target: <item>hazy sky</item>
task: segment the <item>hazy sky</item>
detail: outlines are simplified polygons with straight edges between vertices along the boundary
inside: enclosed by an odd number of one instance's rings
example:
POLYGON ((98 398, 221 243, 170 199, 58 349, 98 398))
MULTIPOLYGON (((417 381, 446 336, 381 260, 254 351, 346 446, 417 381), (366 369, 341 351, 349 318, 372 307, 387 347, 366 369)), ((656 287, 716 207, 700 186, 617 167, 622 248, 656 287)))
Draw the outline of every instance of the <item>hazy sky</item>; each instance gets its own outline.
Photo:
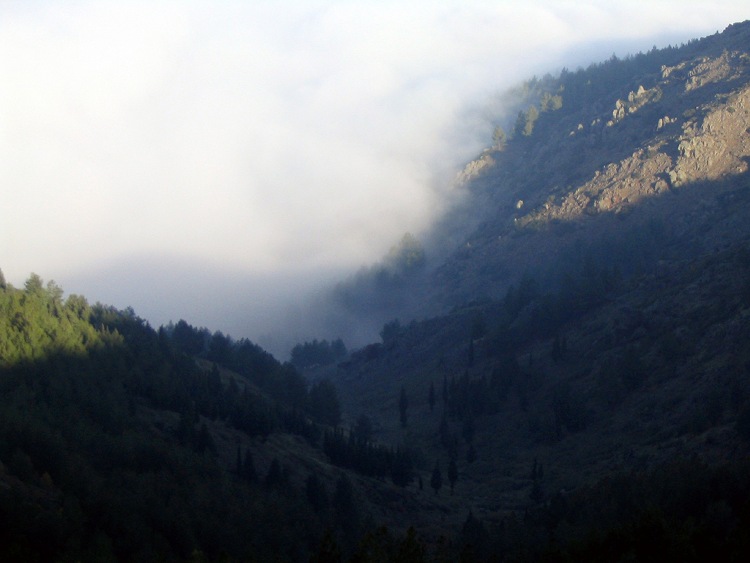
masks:
POLYGON ((568 68, 709 34, 750 16, 746 1, 599 1, 352 1, 276 2, 52 1, 0 1, 0 267, 9 281, 19 287, 31 271, 61 284, 65 290, 120 307, 131 305, 154 325, 184 317, 191 323, 258 339, 275 313, 274 302, 301 295, 314 283, 378 258, 406 231, 421 233, 451 200, 450 180, 457 168, 489 141, 490 125, 482 121, 483 109, 495 93, 532 74, 568 68))

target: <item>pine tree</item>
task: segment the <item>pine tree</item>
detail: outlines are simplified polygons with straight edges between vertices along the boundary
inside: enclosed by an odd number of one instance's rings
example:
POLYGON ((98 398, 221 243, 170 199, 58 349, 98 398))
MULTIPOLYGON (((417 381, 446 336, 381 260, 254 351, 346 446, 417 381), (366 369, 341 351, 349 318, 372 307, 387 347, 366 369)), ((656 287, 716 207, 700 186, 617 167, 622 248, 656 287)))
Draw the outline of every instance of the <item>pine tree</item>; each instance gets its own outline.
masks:
POLYGON ((554 363, 558 363, 562 359, 562 355, 561 342, 559 335, 556 335, 554 339, 551 353, 551 357, 554 363))
POLYGON ((505 146, 507 142, 507 136, 505 132, 501 126, 497 126, 493 132, 493 139, 494 145, 497 150, 502 150, 505 146))
POLYGON ((306 480, 306 485, 305 489, 307 498, 313 508, 317 512, 323 512, 329 505, 328 494, 324 485, 316 473, 311 473, 306 480))
POLYGON ((284 483, 284 473, 282 469, 280 461, 276 458, 274 458, 271 463, 269 470, 266 477, 265 482, 266 487, 271 488, 281 487, 284 483))
POLYGON ((446 414, 443 413, 440 424, 439 431, 441 442, 442 445, 447 448, 450 446, 451 442, 450 430, 449 427, 446 414))
POLYGON ((244 460, 242 464, 242 475, 243 479, 249 483, 254 483, 258 481, 258 477, 254 463, 254 460, 251 452, 248 448, 245 453, 244 460))
POLYGON ((411 483, 413 476, 413 464, 409 452, 399 446, 392 455, 391 470, 391 477, 394 484, 398 486, 404 487, 411 483))
POLYGON ((331 426, 338 426, 341 420, 341 408, 337 392, 333 383, 327 379, 323 379, 312 386, 309 393, 309 399, 310 411, 313 417, 318 421, 331 426))
POLYGON ((353 540, 358 535, 360 526, 360 515, 352 484, 348 477, 343 473, 337 481, 335 492, 333 498, 333 505, 338 523, 341 528, 345 533, 347 538, 353 540))
POLYGON ((426 562, 426 550, 425 546, 417 537, 416 532, 413 527, 410 527, 405 538, 401 542, 398 547, 398 551, 396 555, 395 561, 399 562, 420 563, 426 562))
POLYGON ((448 470, 448 477, 450 484, 451 490, 451 494, 453 494, 455 484, 457 480, 458 476, 457 464, 454 458, 452 458, 449 463, 448 470))
POLYGON ((195 449, 200 453, 207 452, 214 454, 217 452, 215 443, 204 421, 203 422, 196 437, 195 449))
POLYGON ((401 426, 405 428, 407 425, 407 420, 408 398, 404 389, 402 386, 400 393, 399 404, 400 418, 401 426))
POLYGON ((435 466, 433 470, 430 482, 431 487, 434 489, 436 494, 439 494, 439 491, 442 486, 442 477, 438 461, 437 460, 435 466))
POLYGON ((329 529, 327 529, 322 539, 319 547, 317 553, 313 554, 310 559, 310 563, 340 563, 342 559, 341 551, 334 537, 333 532, 329 529))
POLYGON ((473 463, 477 458, 477 454, 473 444, 471 444, 468 449, 466 457, 468 463, 473 463))

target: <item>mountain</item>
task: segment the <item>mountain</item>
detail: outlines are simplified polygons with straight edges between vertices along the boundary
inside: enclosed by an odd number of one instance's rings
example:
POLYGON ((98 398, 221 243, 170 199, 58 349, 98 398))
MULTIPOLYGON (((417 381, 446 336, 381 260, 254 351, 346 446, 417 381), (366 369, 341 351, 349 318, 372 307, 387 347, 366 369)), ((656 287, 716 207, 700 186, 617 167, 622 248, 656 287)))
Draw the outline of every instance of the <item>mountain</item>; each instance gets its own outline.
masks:
MULTIPOLYGON (((712 533, 711 513, 720 504, 726 511, 725 544, 710 549, 741 549, 747 494, 728 497, 729 475, 741 475, 747 465, 750 400, 748 321, 750 102, 750 22, 686 45, 604 62, 586 69, 530 80, 509 96, 519 104, 515 122, 499 119, 494 142, 459 177, 464 203, 436 229, 435 241, 461 241, 413 277, 404 276, 398 289, 410 312, 383 327, 383 342, 368 346, 326 374, 337 384, 348 417, 369 416, 380 440, 413 444, 423 480, 428 482, 436 462, 445 476, 451 458, 457 462, 456 488, 432 521, 451 522, 455 529, 477 522, 484 526, 483 555, 552 552, 575 558, 600 558, 607 543, 619 538, 619 550, 641 559, 636 533, 651 534, 675 553, 705 548, 698 536, 712 533), (675 514, 694 486, 706 493, 686 517, 675 514), (615 507, 591 500, 596 491, 617 499, 627 489, 632 498, 615 507), (506 536, 520 514, 535 524, 506 536), (584 519, 571 513, 585 495, 589 513, 584 519), (408 397, 408 422, 400 423, 400 395, 408 397)), ((435 542, 443 527, 423 532, 435 542)))
POLYGON ((181 322, 155 329, 133 312, 87 302, 32 274, 22 289, 0 280, 0 550, 3 560, 26 561, 270 561, 318 561, 731 560, 750 553, 750 344, 750 211, 750 21, 686 44, 531 80, 505 95, 513 116, 497 115, 494 140, 457 178, 461 202, 423 243, 408 234, 383 261, 340 283, 326 303, 335 322, 379 323, 381 340, 348 352, 342 340, 299 343, 290 363, 282 363, 252 342, 181 322))
MULTIPOLYGON (((645 224, 661 221, 686 245, 703 245, 703 250, 719 243, 725 234, 714 230, 706 241, 706 225, 694 225, 691 212, 708 221, 708 215, 702 208, 720 198, 725 208, 738 188, 731 185, 733 177, 741 184, 750 148, 748 137, 746 24, 731 25, 724 33, 693 42, 684 47, 637 55, 624 60, 613 59, 585 70, 530 81, 525 88, 529 106, 517 116, 514 140, 488 150, 464 172, 471 211, 484 210, 483 222, 466 240, 464 246, 449 258, 432 281, 444 300, 455 303, 481 294, 496 298, 525 271, 552 283, 578 251, 608 254, 606 246, 629 240, 645 224)), ((623 256, 623 267, 633 268, 623 256)), ((688 254, 700 251, 690 246, 688 254)))

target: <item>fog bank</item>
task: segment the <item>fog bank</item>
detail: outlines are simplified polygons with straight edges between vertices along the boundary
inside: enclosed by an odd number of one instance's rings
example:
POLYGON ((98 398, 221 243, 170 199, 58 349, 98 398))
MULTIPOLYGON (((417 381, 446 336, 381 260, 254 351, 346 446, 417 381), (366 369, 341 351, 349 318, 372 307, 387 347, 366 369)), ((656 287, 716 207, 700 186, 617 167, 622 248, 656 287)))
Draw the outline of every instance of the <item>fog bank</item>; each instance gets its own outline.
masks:
POLYGON ((130 306, 155 325, 179 319, 264 343, 280 354, 286 346, 278 334, 301 338, 315 335, 296 306, 328 283, 380 258, 405 232, 424 233, 459 196, 450 183, 460 167, 490 141, 491 117, 504 110, 492 105, 495 93, 527 77, 675 43, 715 32, 746 17, 744 2, 529 2, 448 1, 444 2, 109 2, 105 1, 0 3, 0 165, 3 201, 0 207, 0 266, 9 282, 20 286, 31 271, 56 280, 66 290, 121 307, 130 306))

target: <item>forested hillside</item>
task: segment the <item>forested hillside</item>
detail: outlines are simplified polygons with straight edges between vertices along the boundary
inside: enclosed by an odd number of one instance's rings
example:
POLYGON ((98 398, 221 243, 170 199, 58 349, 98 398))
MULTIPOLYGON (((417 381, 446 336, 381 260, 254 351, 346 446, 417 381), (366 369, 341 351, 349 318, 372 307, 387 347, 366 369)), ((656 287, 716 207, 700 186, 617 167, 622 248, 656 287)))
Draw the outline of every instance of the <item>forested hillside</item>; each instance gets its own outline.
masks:
MULTIPOLYGON (((98 304, 91 306, 83 296, 68 296, 54 283, 31 274, 22 290, 2 282, 0 289, 0 472, 1 558, 6 561, 209 560, 305 560, 327 542, 353 551, 360 537, 376 524, 356 473, 351 478, 345 468, 357 462, 354 443, 339 429, 340 407, 336 391, 328 380, 309 385, 290 364, 282 364, 253 343, 191 326, 184 321, 155 330, 131 310, 120 311, 98 304)), ((406 453, 377 445, 361 434, 356 445, 377 469, 378 481, 367 486, 384 491, 395 488, 409 468, 406 453)), ((398 549, 405 528, 380 539, 383 549, 398 549)))

